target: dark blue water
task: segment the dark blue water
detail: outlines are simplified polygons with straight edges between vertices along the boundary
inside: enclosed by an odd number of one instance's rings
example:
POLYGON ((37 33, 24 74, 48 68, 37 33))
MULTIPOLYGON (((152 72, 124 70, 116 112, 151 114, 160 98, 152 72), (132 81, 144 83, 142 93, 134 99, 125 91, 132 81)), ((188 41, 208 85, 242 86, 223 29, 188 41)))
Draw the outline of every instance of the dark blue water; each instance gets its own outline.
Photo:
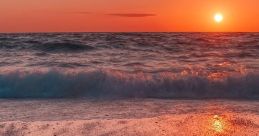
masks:
POLYGON ((34 33, 32 34, 0 34, 0 98, 75 98, 79 97, 92 98, 130 98, 134 97, 155 98, 228 98, 255 99, 259 99, 259 33, 34 33))

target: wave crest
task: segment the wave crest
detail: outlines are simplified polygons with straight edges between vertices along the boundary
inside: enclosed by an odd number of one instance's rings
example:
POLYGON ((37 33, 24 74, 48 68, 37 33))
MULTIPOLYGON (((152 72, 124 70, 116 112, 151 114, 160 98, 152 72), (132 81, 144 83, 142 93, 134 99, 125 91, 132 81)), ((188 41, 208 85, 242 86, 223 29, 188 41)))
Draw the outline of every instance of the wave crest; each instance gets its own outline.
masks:
POLYGON ((192 98, 196 99, 207 98, 224 98, 247 99, 259 99, 259 74, 250 74, 239 76, 228 77, 223 80, 211 80, 205 77, 195 76, 186 76, 178 78, 168 76, 164 74, 127 73, 123 72, 116 72, 98 71, 70 74, 55 71, 45 72, 46 73, 39 72, 31 73, 15 72, 0 76, 0 97, 3 98, 192 98))

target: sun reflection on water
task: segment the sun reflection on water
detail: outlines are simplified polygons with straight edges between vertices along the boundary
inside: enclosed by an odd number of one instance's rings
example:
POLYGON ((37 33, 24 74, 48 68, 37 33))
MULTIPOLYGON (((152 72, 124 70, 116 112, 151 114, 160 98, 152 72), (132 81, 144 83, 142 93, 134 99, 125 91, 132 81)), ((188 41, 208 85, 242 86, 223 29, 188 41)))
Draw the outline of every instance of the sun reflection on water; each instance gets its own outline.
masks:
POLYGON ((214 131, 215 131, 219 133, 223 132, 224 130, 224 120, 219 116, 218 115, 214 115, 213 120, 212 126, 214 131))

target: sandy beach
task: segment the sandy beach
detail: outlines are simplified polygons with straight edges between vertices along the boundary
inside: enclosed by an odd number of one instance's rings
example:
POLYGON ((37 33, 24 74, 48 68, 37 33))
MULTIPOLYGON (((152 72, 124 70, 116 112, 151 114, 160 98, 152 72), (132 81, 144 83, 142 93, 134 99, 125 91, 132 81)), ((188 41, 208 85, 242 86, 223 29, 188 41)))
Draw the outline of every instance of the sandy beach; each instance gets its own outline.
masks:
POLYGON ((158 136, 162 135, 169 136, 175 135, 180 136, 200 135, 201 136, 227 136, 231 135, 236 136, 255 136, 259 134, 259 101, 240 101, 218 100, 170 100, 148 99, 114 100, 85 100, 79 99, 77 100, 61 99, 59 100, 0 100, 0 135, 3 136, 75 136, 115 136, 130 135, 147 136, 158 136))

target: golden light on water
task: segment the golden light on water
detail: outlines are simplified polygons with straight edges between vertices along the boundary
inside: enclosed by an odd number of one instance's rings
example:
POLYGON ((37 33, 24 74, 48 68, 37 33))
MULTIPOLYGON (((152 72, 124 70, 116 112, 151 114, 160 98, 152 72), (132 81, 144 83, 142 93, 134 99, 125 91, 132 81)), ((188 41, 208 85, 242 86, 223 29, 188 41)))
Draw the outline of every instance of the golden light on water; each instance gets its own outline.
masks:
POLYGON ((254 122, 250 120, 250 117, 242 115, 232 112, 230 108, 228 110, 224 105, 218 105, 218 102, 212 102, 207 106, 206 107, 206 113, 200 113, 193 115, 187 116, 184 120, 179 126, 184 128, 180 129, 187 129, 187 131, 182 133, 184 134, 182 135, 187 135, 208 136, 224 136, 239 135, 252 134, 250 135, 256 134, 259 132, 258 127, 258 125, 254 122))
POLYGON ((219 133, 224 131, 224 123, 222 119, 222 117, 221 119, 218 115, 214 115, 213 120, 213 122, 212 126, 214 131, 219 132, 219 133))
MULTIPOLYGON (((186 135, 207 136, 226 136, 237 135, 252 134, 256 134, 259 132, 256 123, 255 123, 246 117, 242 116, 238 116, 238 114, 217 108, 218 109, 207 109, 208 112, 204 114, 202 113, 186 116, 188 117, 182 117, 186 119, 181 120, 179 124, 176 124, 176 127, 180 127, 180 130, 187 130, 182 132, 178 135, 186 135)), ((175 118, 170 121, 175 122, 175 118)))

